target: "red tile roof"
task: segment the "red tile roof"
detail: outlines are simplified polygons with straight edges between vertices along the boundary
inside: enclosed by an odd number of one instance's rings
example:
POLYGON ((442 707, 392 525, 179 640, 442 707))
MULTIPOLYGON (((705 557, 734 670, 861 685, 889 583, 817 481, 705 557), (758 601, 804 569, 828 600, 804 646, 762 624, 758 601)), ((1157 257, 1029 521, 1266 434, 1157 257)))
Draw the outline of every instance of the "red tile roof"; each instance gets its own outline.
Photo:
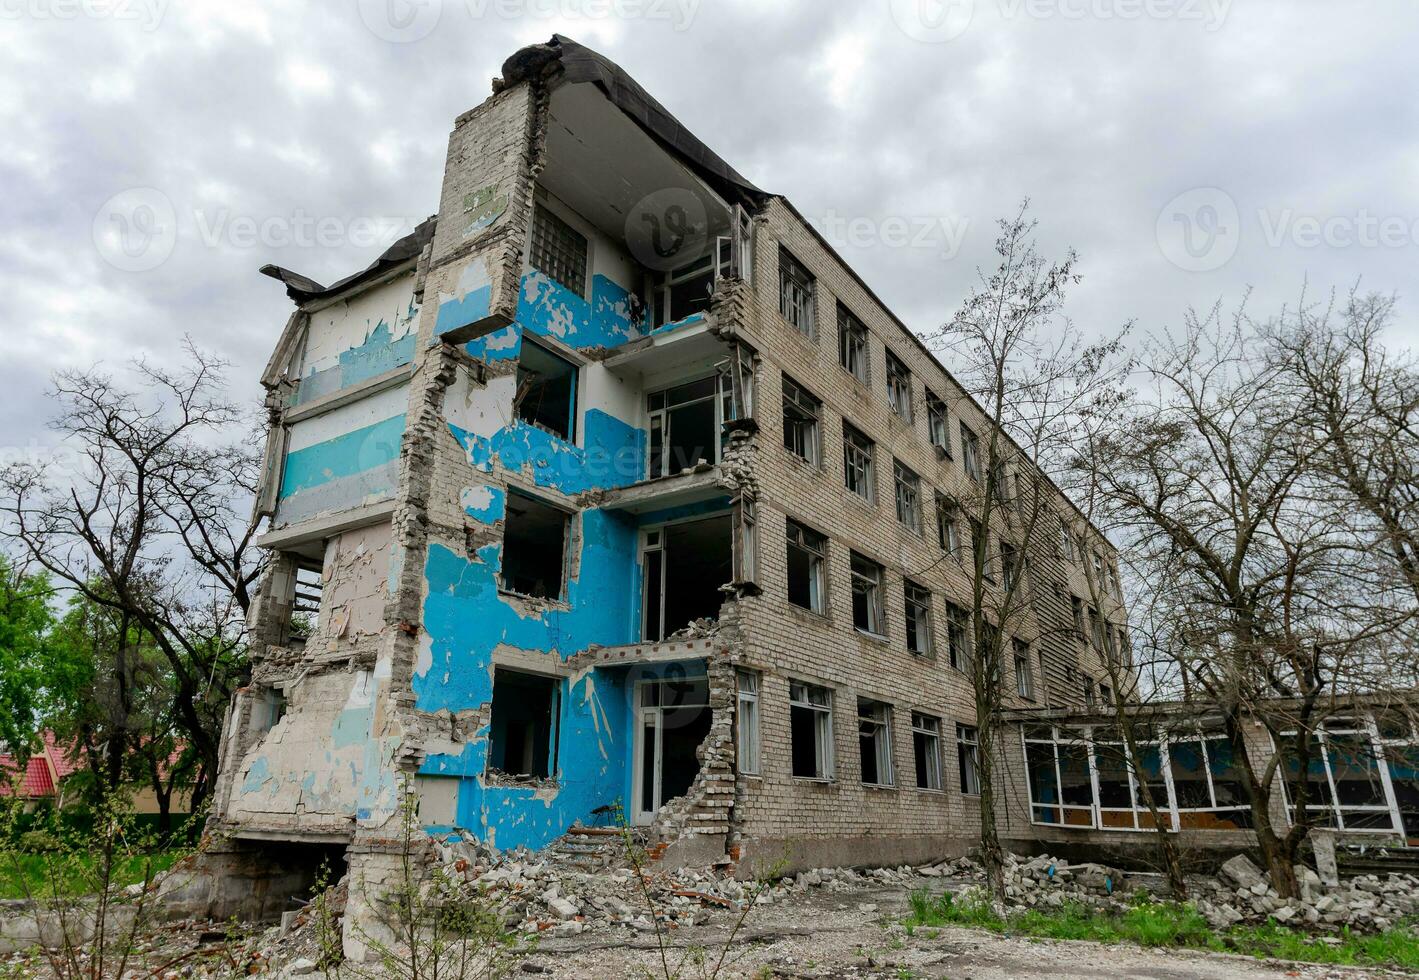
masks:
MULTIPOLYGON (((56 795, 58 785, 76 769, 69 757, 69 753, 58 744, 51 732, 46 731, 43 736, 43 744, 30 758, 18 786, 19 795, 31 798, 51 797, 56 795)), ((0 796, 9 796, 13 794, 12 782, 18 768, 16 761, 9 753, 0 753, 0 796)))

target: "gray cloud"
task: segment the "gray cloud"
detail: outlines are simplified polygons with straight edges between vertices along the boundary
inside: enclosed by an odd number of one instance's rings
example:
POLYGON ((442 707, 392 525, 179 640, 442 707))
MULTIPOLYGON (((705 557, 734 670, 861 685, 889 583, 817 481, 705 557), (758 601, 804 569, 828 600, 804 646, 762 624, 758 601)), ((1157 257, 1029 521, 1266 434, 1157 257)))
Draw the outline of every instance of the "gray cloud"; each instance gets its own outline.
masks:
MULTIPOLYGON (((1306 278, 1316 290, 1354 282, 1411 295, 1419 251, 1419 130, 1411 60, 1419 13, 1411 4, 1178 0, 870 0, 860 3, 643 0, 342 0, 336 3, 136 0, 88 14, 63 0, 0 0, 0 290, 10 299, 9 348, 0 363, 0 424, 11 447, 45 444, 43 387, 49 371, 99 361, 115 365, 137 352, 173 358, 183 332, 232 359, 237 392, 256 398, 255 377, 290 308, 280 286, 255 272, 272 261, 328 281, 362 267, 398 234, 436 209, 447 133, 455 115, 483 100, 503 58, 520 45, 563 31, 615 59, 748 178, 788 197, 838 241, 844 254, 909 324, 926 331, 948 316, 989 254, 996 220, 1030 195, 1046 249, 1078 248, 1085 277, 1071 309, 1080 324, 1101 329, 1135 317, 1144 331, 1177 323, 1185 306, 1235 300, 1252 284, 1258 312, 1295 296, 1306 278), (171 252, 153 269, 123 270, 122 228, 105 221, 104 202, 139 187, 153 189, 158 227, 126 230, 170 236, 171 252), (411 22, 419 39, 394 43, 384 11, 438 19, 411 22), (949 41, 922 40, 938 21, 952 34, 968 8, 970 21, 949 41), (1168 202, 1198 187, 1218 190, 1184 199, 1182 214, 1162 213, 1168 202), (580 9, 642 16, 562 16, 580 9)), ((1419 335, 1412 327, 1395 340, 1413 346, 1419 335)))

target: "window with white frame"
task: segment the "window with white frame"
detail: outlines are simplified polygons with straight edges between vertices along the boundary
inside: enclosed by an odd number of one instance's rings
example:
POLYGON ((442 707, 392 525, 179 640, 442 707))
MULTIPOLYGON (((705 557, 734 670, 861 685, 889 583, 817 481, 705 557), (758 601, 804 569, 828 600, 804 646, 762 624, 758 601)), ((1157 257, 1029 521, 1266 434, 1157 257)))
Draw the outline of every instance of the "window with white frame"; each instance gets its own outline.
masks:
POLYGON ((1304 787, 1307 810, 1316 825, 1347 831, 1375 831, 1392 832, 1396 830, 1386 788, 1381 755, 1375 747, 1366 717, 1331 717, 1309 736, 1308 759, 1303 763, 1297 752, 1295 733, 1286 733, 1281 739, 1282 772, 1288 810, 1292 811, 1304 787))
POLYGON ((846 488, 870 503, 874 500, 874 442, 850 424, 843 422, 844 481, 846 488))
POLYGON ((814 303, 815 281, 810 272, 785 249, 780 247, 779 259, 780 285, 779 307, 781 315, 805 336, 814 336, 814 303))
POLYGON ((894 784, 891 748, 890 718, 891 707, 882 702, 865 699, 858 699, 858 721, 861 773, 862 782, 869 785, 890 786, 894 784))
POLYGON ((931 593, 926 589, 908 580, 903 581, 907 646, 911 653, 921 656, 932 656, 934 652, 931 606, 931 593))
POLYGON ((1022 698, 1028 700, 1034 700, 1035 695, 1032 662, 1029 645, 1021 640, 1013 640, 1013 656, 1017 693, 1022 698))
POLYGON ((854 626, 861 631, 880 636, 886 634, 883 594, 884 569, 881 565, 853 551, 850 562, 852 602, 854 626))
POLYGON ((869 382, 869 362, 868 331, 864 324, 840 302, 837 309, 839 335, 840 365, 859 381, 865 384, 869 382))
POLYGON ((817 613, 825 612, 824 595, 824 575, 827 541, 825 536, 793 520, 788 520, 787 525, 787 552, 788 600, 794 604, 817 613))
POLYGON ((649 420, 649 475, 651 479, 678 474, 702 461, 710 464, 719 463, 723 423, 732 416, 731 387, 727 375, 718 373, 647 394, 647 409, 649 420))
POLYGON ((827 688, 800 681, 790 681, 790 728, 793 777, 826 780, 833 777, 832 694, 827 688))
POLYGON ((918 475, 899 461, 894 460, 894 491, 897 520, 913 531, 921 532, 920 479, 918 475))
POLYGON ((588 254, 588 239, 539 202, 535 207, 528 263, 577 295, 585 295, 588 254))
POLYGON ((783 400, 783 442, 786 449, 810 463, 817 466, 821 455, 821 423, 822 403, 786 375, 782 377, 783 400))
POLYGON ((885 351, 886 379, 888 402, 894 413, 907 422, 912 421, 911 374, 906 365, 889 350, 885 351))
POLYGON ((1252 826, 1252 815, 1240 768, 1235 761, 1231 741, 1222 731, 1199 731, 1188 734, 1169 734, 1166 743, 1170 776, 1179 827, 1183 829, 1246 829, 1252 826))
POLYGON ((1067 522, 1061 518, 1058 525, 1058 536, 1057 547, 1060 557, 1065 560, 1072 561, 1076 560, 1075 540, 1067 522))
POLYGON ((943 774, 941 740, 941 721, 939 717, 912 711, 911 720, 917 788, 935 790, 943 790, 943 774))
POLYGON ((1094 800, 1089 761, 1090 745, 1086 733, 1049 726, 1027 725, 1023 731, 1032 820, 1036 823, 1083 827, 1094 827, 1094 800))
POLYGON ((938 492, 935 496, 935 506, 939 547, 949 554, 957 554, 959 547, 958 506, 954 501, 938 492))
POLYGON ((1172 829, 1172 811, 1161 743, 1147 726, 1135 723, 1132 736, 1138 755, 1131 759, 1122 735, 1114 728, 1096 728, 1092 734, 1095 775, 1098 789, 1098 825, 1101 829, 1122 830, 1156 830, 1153 815, 1146 804, 1143 787, 1139 780, 1140 773, 1144 776, 1147 788, 1164 829, 1172 829))
POLYGON ((982 474, 979 437, 963 421, 960 425, 962 462, 963 468, 967 476, 974 481, 980 482, 982 474))
POLYGON ((759 701, 760 675, 755 672, 741 670, 736 672, 737 688, 736 720, 737 728, 737 751, 738 769, 740 773, 754 775, 760 773, 760 760, 761 754, 759 701))
POLYGON ((928 426, 930 442, 950 457, 951 449, 947 403, 929 389, 924 392, 928 415, 928 426))
POLYGON ((977 728, 957 723, 958 766, 960 790, 964 795, 980 795, 979 777, 979 749, 977 728))
POLYGON ((970 613, 962 607, 947 602, 947 628, 949 661, 951 666, 966 673, 971 673, 972 651, 969 625, 970 621, 970 613))

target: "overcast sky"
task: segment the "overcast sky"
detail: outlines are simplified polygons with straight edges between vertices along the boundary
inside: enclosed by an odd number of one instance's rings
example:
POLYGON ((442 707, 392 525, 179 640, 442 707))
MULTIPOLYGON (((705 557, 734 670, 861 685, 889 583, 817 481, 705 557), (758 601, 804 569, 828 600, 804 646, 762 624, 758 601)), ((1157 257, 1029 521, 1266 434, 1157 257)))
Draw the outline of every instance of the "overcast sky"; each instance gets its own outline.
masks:
POLYGON ((184 332, 231 359, 235 392, 254 401, 257 376, 291 308, 281 286, 256 272, 272 261, 328 282, 358 269, 435 208, 452 119, 485 98, 503 60, 518 47, 562 32, 610 56, 751 181, 793 199, 907 323, 924 332, 949 317, 992 245, 995 221, 1030 196, 1046 252, 1076 247, 1085 279, 1069 303, 1078 323, 1100 331, 1134 318, 1143 334, 1178 323, 1186 307, 1235 302, 1249 285, 1259 314, 1296 295, 1307 278, 1314 292, 1354 282, 1402 295, 1396 344, 1419 345, 1419 129, 1419 3, 1306 0, 808 0, 291 0, 0 0, 0 291, 11 311, 0 369, 0 446, 7 455, 44 450, 47 376, 57 368, 119 363, 139 351, 168 360, 184 332))

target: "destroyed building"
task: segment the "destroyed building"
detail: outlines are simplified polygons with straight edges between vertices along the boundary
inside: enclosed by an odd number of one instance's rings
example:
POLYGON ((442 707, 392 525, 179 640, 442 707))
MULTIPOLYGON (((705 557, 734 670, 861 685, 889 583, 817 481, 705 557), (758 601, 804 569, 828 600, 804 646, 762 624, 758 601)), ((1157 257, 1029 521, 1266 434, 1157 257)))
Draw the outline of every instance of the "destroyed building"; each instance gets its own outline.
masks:
MULTIPOLYGON (((898 864, 963 854, 977 837, 976 736, 965 619, 971 587, 961 552, 982 545, 1001 576, 1012 574, 1009 528, 971 529, 953 504, 978 488, 988 419, 947 370, 784 198, 756 188, 685 129, 618 66, 561 37, 514 54, 487 100, 455 120, 437 212, 365 270, 330 286, 269 266, 296 305, 263 376, 271 422, 259 502, 272 561, 252 616, 253 676, 230 710, 211 825, 220 835, 210 852, 245 893, 279 898, 326 856, 355 870, 386 855, 405 787, 416 793, 419 823, 432 833, 463 830, 498 848, 553 846, 574 826, 642 825, 667 863, 789 856, 792 866, 898 864)), ((1109 697, 1104 657, 1128 658, 1121 593, 1111 545, 1058 493, 1026 564, 1036 583, 1001 682, 1018 727, 1008 729, 1006 838, 1022 840, 1081 829, 1140 830, 1128 776, 1105 783, 1068 721, 1109 697)), ((1203 762, 1208 811, 1222 806, 1203 762)))

